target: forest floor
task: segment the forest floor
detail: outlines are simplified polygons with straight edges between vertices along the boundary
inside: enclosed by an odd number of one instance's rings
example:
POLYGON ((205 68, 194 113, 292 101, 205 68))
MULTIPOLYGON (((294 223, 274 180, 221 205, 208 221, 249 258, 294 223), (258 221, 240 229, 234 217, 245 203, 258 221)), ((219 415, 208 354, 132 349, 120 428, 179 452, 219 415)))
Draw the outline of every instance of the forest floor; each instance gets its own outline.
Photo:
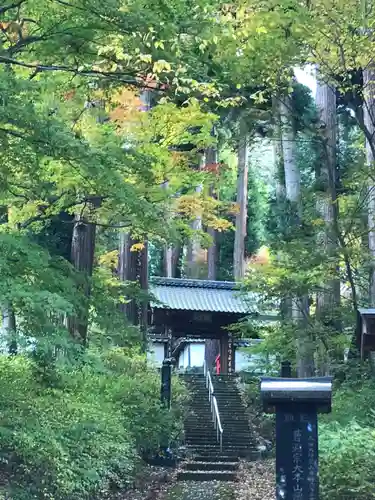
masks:
POLYGON ((176 482, 174 481, 161 490, 157 496, 158 500, 274 500, 275 496, 274 460, 264 460, 260 461, 247 463, 242 463, 238 476, 238 482, 220 482, 216 481, 198 482, 187 481, 185 482, 176 482))
POLYGON ((236 500, 234 485, 237 483, 214 481, 182 481, 174 483, 166 492, 164 496, 161 496, 162 500, 236 500))

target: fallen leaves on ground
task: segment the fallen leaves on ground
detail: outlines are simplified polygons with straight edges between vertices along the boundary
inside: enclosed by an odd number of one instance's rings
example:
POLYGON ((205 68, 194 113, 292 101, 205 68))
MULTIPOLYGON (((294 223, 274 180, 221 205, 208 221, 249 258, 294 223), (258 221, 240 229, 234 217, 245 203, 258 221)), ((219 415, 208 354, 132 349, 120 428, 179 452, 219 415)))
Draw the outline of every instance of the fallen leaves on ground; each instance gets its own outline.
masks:
POLYGON ((144 464, 138 474, 132 486, 118 493, 101 497, 101 500, 154 500, 160 496, 163 497, 165 491, 172 487, 171 483, 175 482, 176 479, 177 469, 151 466, 144 464))
POLYGON ((268 459, 266 460, 258 461, 246 463, 247 462, 242 463, 240 468, 238 485, 236 487, 236 500, 275 500, 275 467, 274 460, 268 459))
POLYGON ((236 500, 235 489, 237 483, 220 481, 182 481, 176 483, 166 492, 165 496, 159 497, 159 500, 236 500))
POLYGON ((238 482, 204 481, 187 481, 170 483, 166 488, 162 490, 158 496, 158 500, 274 500, 275 496, 275 469, 274 460, 269 459, 265 460, 250 462, 242 462, 238 474, 238 482))

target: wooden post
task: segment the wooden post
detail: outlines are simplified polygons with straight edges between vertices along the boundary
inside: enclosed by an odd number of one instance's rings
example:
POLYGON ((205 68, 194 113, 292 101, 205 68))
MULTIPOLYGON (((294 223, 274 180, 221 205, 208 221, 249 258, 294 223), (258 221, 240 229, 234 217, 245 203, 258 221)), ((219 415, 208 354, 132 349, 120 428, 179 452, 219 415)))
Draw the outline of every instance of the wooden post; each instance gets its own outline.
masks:
POLYGON ((171 403, 171 364, 172 364, 170 359, 165 359, 162 364, 161 375, 161 401, 163 405, 170 409, 171 403))
POLYGON ((228 334, 228 374, 232 374, 233 372, 233 337, 232 332, 229 331, 228 334))
POLYGON ((228 374, 228 355, 229 347, 228 334, 224 331, 220 339, 220 349, 221 369, 221 373, 225 375, 228 374))
POLYGON ((291 363, 288 361, 286 360, 281 362, 281 371, 280 376, 284 378, 291 378, 292 374, 291 373, 291 363))

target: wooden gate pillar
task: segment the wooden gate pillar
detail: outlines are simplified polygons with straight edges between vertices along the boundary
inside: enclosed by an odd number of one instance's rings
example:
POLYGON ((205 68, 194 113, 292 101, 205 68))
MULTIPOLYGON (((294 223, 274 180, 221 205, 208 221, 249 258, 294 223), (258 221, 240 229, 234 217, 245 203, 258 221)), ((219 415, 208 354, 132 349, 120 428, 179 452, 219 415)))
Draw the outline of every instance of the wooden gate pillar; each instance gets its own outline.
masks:
POLYGON ((228 333, 227 332, 222 332, 220 339, 220 353, 221 369, 221 373, 227 375, 229 370, 228 357, 229 346, 228 335, 228 333))

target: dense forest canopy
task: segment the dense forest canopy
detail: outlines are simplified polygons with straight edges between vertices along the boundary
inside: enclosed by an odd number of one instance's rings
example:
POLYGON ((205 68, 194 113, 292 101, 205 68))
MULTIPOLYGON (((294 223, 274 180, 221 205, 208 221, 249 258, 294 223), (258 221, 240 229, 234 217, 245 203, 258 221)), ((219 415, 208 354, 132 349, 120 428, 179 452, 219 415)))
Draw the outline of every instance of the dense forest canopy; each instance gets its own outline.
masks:
MULTIPOLYGON (((375 77, 374 46, 375 6, 371 0, 237 0, 233 2, 210 0, 135 1, 131 0, 3 0, 0 10, 0 288, 4 382, 0 394, 6 413, 0 432, 2 455, 14 498, 90 498, 134 469, 134 453, 161 440, 165 410, 158 405, 158 374, 146 365, 149 276, 161 276, 236 281, 241 289, 256 292, 261 307, 279 307, 279 323, 261 329, 250 319, 237 325, 236 336, 265 338, 259 349, 291 361, 300 377, 337 373, 346 378, 345 352, 359 364, 356 309, 375 305, 375 77), (78 429, 70 426, 79 412, 83 415, 82 433, 94 433, 97 448, 106 443, 105 453, 81 477, 72 446, 78 429), (32 479, 28 497, 20 495, 28 477, 38 477, 46 462, 53 471, 45 486, 32 479), (36 421, 42 413, 50 432, 36 457, 32 451, 41 439, 36 421), (305 86, 300 76, 311 72, 316 92, 305 86), (135 421, 139 422, 120 443, 116 441, 121 425, 130 430, 135 421), (37 395, 29 409, 22 404, 28 393, 37 395), (97 404, 99 385, 109 395, 97 404), (64 460, 72 462, 71 469, 58 473, 64 460), (69 413, 64 413, 64 396, 71 398, 69 413), (29 411, 32 415, 30 426, 22 425, 29 411), (131 392, 137 401, 123 403, 131 392), (48 409, 56 396, 55 414, 48 409), (15 402, 6 394, 11 384, 15 402), (105 428, 110 419, 114 428, 105 428)), ((164 432, 176 432, 181 416, 177 410, 164 432)), ((78 452, 90 456, 89 443, 78 452)), ((183 390, 176 380, 178 396, 183 400, 183 390)))

